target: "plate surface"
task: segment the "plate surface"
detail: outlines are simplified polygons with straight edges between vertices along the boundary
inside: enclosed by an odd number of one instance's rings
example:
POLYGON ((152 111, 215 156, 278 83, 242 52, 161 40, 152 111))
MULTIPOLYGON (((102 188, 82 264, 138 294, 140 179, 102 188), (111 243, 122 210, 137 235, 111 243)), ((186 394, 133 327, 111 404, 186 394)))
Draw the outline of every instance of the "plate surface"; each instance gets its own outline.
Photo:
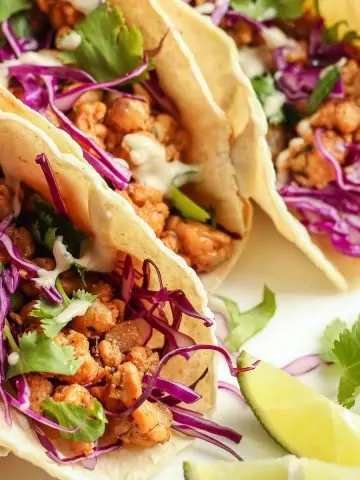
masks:
MULTIPOLYGON (((352 322, 360 311, 360 290, 347 293, 340 293, 335 290, 322 273, 312 266, 305 256, 292 245, 279 236, 268 219, 260 211, 256 209, 255 224, 248 246, 234 272, 220 289, 221 293, 237 301, 243 310, 259 302, 264 282, 276 293, 278 306, 276 315, 265 329, 246 345, 247 350, 255 356, 281 366, 302 355, 317 352, 319 339, 326 324, 338 316, 347 321, 352 322)), ((266 434, 254 418, 248 408, 230 393, 220 392, 218 410, 215 417, 221 423, 236 429, 243 434, 243 439, 236 449, 244 459, 268 458, 285 454, 266 434)), ((156 480, 182 480, 182 461, 193 459, 211 461, 216 459, 231 460, 230 456, 216 448, 197 440, 185 451, 158 476, 156 480)), ((42 471, 10 455, 0 459, 0 479, 21 478, 25 475, 27 480, 51 480, 42 471)), ((302 379, 329 397, 335 399, 337 379, 332 371, 324 369, 302 379)), ((219 364, 219 377, 227 381, 231 380, 224 366, 219 364)))

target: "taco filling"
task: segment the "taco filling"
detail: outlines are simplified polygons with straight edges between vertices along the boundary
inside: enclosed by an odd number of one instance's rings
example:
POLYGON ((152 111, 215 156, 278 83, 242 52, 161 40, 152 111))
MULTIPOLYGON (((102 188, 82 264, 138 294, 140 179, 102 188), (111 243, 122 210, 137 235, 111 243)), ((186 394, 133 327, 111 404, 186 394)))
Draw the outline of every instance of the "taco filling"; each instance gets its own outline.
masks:
POLYGON ((360 195, 359 158, 360 146, 360 58, 357 43, 358 33, 346 30, 346 22, 340 20, 334 25, 327 26, 318 8, 315 12, 305 11, 300 0, 285 2, 272 2, 269 9, 266 2, 239 1, 210 2, 196 0, 189 3, 197 10, 226 31, 234 40, 238 48, 238 57, 240 65, 249 78, 262 105, 269 123, 268 142, 277 174, 277 188, 291 212, 301 221, 313 236, 326 236, 337 251, 347 256, 360 257, 360 195))
POLYGON ((41 113, 56 125, 71 135, 83 147, 84 157, 119 194, 124 196, 165 245, 181 256, 199 273, 210 272, 232 256, 234 244, 234 236, 216 223, 216 210, 203 208, 192 194, 198 169, 191 156, 191 137, 182 125, 176 106, 161 88, 152 59, 162 47, 148 53, 144 51, 141 33, 135 28, 127 28, 120 10, 100 1, 82 2, 77 1, 27 0, 12 5, 8 3, 0 9, 0 21, 2 21, 0 83, 31 108, 41 113))
POLYGON ((10 406, 28 417, 38 438, 50 458, 61 463, 72 463, 85 460, 84 467, 93 468, 97 456, 132 444, 143 448, 168 442, 173 428, 186 435, 197 436, 229 450, 216 436, 239 442, 241 437, 234 431, 218 425, 192 410, 184 408, 178 404, 195 404, 202 396, 195 391, 198 384, 207 374, 207 370, 198 373, 198 380, 188 385, 166 379, 160 372, 171 358, 181 354, 187 360, 196 350, 214 350, 222 353, 231 367, 231 359, 225 351, 216 345, 197 345, 192 337, 180 332, 186 316, 192 317, 210 328, 212 321, 196 312, 181 290, 170 291, 163 286, 160 271, 150 259, 141 262, 117 251, 113 261, 93 247, 93 240, 78 230, 70 221, 53 173, 45 155, 39 155, 34 164, 34 176, 40 167, 45 175, 55 208, 23 184, 15 191, 2 175, 0 184, 0 391, 7 423, 11 429, 12 418, 10 406), (158 289, 153 289, 155 279, 158 289))

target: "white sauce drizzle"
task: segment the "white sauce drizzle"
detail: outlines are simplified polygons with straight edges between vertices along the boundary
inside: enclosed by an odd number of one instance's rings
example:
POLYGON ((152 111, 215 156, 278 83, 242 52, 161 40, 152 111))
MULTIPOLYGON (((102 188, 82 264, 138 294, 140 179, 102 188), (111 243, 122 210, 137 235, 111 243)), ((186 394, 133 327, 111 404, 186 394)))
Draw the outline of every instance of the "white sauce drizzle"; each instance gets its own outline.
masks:
POLYGON ((58 236, 55 241, 53 248, 53 253, 56 263, 56 267, 53 271, 48 271, 44 269, 39 269, 38 273, 38 277, 33 280, 37 286, 44 286, 49 287, 54 286, 58 275, 70 269, 73 264, 74 260, 73 256, 67 251, 66 247, 63 243, 63 236, 58 236))
POLYGON ((17 352, 13 352, 8 355, 8 361, 9 365, 13 366, 17 364, 20 358, 19 354, 17 352))
POLYGON ((81 43, 82 39, 80 35, 76 32, 72 31, 67 34, 61 37, 58 42, 59 49, 71 51, 77 49, 78 47, 81 43))
POLYGON ((68 323, 75 317, 84 315, 88 309, 92 306, 92 302, 84 300, 78 300, 74 300, 58 315, 56 319, 56 323, 68 323))
POLYGON ((266 66, 263 60, 261 53, 261 48, 257 47, 253 48, 245 47, 238 51, 238 59, 241 67, 244 72, 250 79, 263 74, 266 72, 266 66))
POLYGON ((276 91, 274 93, 265 99, 264 106, 264 110, 267 117, 268 118, 272 116, 273 115, 277 114, 284 104, 286 100, 285 96, 282 92, 276 91))
MULTIPOLYGON (((137 167, 134 172, 134 176, 139 182, 165 192, 168 191, 170 184, 174 177, 196 170, 195 165, 187 165, 179 161, 166 161, 166 150, 161 144, 144 135, 138 134, 129 134, 124 137, 124 141, 130 152, 130 156, 131 160, 137 167)), ((183 183, 187 183, 185 177, 183 183)))
POLYGON ((53 56, 48 53, 44 52, 24 52, 18 59, 10 60, 0 63, 0 86, 8 89, 9 81, 8 68, 12 66, 27 64, 37 65, 44 66, 60 66, 63 64, 53 56))
POLYGON ((288 480, 302 480, 303 478, 301 464, 298 458, 294 457, 289 457, 288 466, 288 480))
POLYGON ((85 15, 87 15, 97 8, 99 6, 100 2, 99 0, 68 0, 71 5, 78 11, 84 14, 85 15))

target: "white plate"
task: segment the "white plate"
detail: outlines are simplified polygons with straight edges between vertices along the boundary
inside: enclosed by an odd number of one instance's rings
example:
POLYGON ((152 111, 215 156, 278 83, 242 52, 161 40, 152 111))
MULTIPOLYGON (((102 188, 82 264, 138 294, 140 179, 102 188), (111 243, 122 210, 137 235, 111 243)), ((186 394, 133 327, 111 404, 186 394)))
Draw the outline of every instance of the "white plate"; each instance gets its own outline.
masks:
MULTIPOLYGON (((304 255, 277 234, 270 222, 261 212, 256 211, 255 226, 248 246, 234 272, 221 289, 221 293, 237 301, 243 310, 259 302, 264 282, 277 294, 278 307, 276 315, 265 329, 247 344, 246 348, 255 356, 282 366, 299 356, 318 352, 318 342, 325 325, 338 315, 351 322, 360 311, 360 292, 340 293, 335 290, 322 273, 312 266, 304 255)), ((284 453, 264 432, 247 407, 229 393, 220 392, 218 410, 215 418, 222 423, 236 429, 243 434, 243 439, 236 449, 244 459, 278 456, 284 453)), ((185 451, 157 477, 157 480, 182 480, 182 461, 187 460, 199 460, 212 461, 218 459, 230 460, 232 457, 217 448, 196 440, 189 449, 185 451)), ((0 479, 21 478, 26 474, 26 480, 50 480, 50 476, 11 455, 0 459, 0 479)), ((303 379, 328 397, 335 398, 337 377, 331 372, 322 370, 303 379)), ((220 364, 219 368, 221 379, 230 380, 224 366, 220 364)))

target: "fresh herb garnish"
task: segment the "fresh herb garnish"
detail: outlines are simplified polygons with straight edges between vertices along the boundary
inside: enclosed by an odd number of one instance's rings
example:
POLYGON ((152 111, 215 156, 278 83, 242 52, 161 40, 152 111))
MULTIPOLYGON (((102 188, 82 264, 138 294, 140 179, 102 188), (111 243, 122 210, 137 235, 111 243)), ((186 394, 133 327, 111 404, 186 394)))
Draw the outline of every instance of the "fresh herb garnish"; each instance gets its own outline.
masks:
POLYGON ((261 20, 265 18, 268 19, 269 12, 271 13, 270 18, 289 19, 295 19, 300 17, 303 15, 302 0, 230 0, 230 4, 233 9, 244 13, 254 18, 261 20))
MULTIPOLYGON (((118 8, 111 8, 108 4, 103 4, 90 13, 82 22, 77 25, 75 30, 81 37, 81 42, 77 49, 73 51, 68 51, 60 53, 60 58, 64 63, 74 65, 90 74, 99 82, 111 80, 115 79, 133 70, 141 64, 144 54, 142 37, 140 32, 137 28, 131 27, 127 27, 122 13, 118 8)), ((132 81, 137 82, 139 78, 132 81)))
POLYGON ((276 312, 276 298, 274 293, 266 286, 264 286, 263 297, 262 302, 248 311, 241 312, 236 302, 224 296, 218 296, 224 303, 227 309, 229 316, 228 321, 230 333, 225 339, 228 349, 232 352, 237 351, 242 345, 265 327, 276 312))
POLYGON ((322 342, 322 359, 334 362, 341 370, 341 375, 338 390, 337 400, 343 406, 350 409, 355 403, 356 399, 360 392, 360 317, 351 328, 346 327, 340 320, 336 320, 326 328, 322 342), (333 343, 331 349, 331 341, 333 338, 333 343))
POLYGON ((333 89, 336 83, 339 79, 341 74, 340 66, 337 64, 330 67, 319 81, 314 90, 311 94, 308 103, 306 111, 308 115, 312 115, 317 109, 320 105, 329 95, 333 89))
POLYGON ((212 216, 211 214, 191 199, 179 189, 176 185, 176 176, 171 183, 169 189, 169 197, 171 200, 174 207, 180 214, 183 218, 196 221, 201 223, 205 223, 211 220, 212 216))
POLYGON ((63 243, 67 246, 67 250, 75 257, 80 257, 80 246, 85 237, 83 233, 75 229, 71 221, 67 218, 57 213, 51 205, 43 200, 37 195, 33 195, 31 198, 31 202, 34 208, 37 220, 33 225, 32 231, 36 239, 51 251, 57 235, 63 237, 63 243))
MULTIPOLYGON (((255 77, 251 80, 252 85, 257 96, 263 107, 267 99, 273 95, 277 92, 275 81, 273 75, 269 73, 263 75, 255 77)), ((285 117, 283 109, 284 108, 280 108, 279 111, 272 115, 268 119, 269 123, 275 125, 285 122, 285 117)))
POLYGON ((60 345, 53 340, 48 338, 44 335, 34 332, 30 332, 23 335, 19 338, 19 344, 17 352, 20 358, 15 365, 10 365, 7 374, 7 379, 22 374, 35 372, 59 374, 64 375, 74 375, 82 364, 82 360, 75 358, 75 349, 71 346, 64 346, 60 345))
POLYGON ((60 432, 63 437, 70 440, 89 442, 94 442, 104 434, 105 430, 105 426, 108 422, 103 408, 99 400, 93 399, 92 404, 92 410, 79 405, 67 402, 57 402, 52 398, 47 398, 41 405, 43 411, 46 416, 63 427, 73 429, 80 426, 79 430, 74 433, 60 432))
POLYGON ((62 329, 66 327, 69 322, 76 316, 85 314, 86 310, 93 304, 97 297, 83 290, 77 290, 74 294, 71 300, 66 297, 61 305, 54 305, 49 303, 45 300, 38 300, 35 305, 35 308, 31 311, 30 315, 37 318, 41 319, 41 325, 45 335, 50 338, 54 338, 62 329), (79 302, 82 302, 81 309, 81 313, 76 310, 76 306, 79 306, 79 302))
POLYGON ((320 355, 322 359, 326 362, 335 362, 336 358, 333 352, 333 348, 335 340, 338 340, 342 332, 347 329, 347 325, 341 319, 337 318, 326 327, 321 341, 320 355))

